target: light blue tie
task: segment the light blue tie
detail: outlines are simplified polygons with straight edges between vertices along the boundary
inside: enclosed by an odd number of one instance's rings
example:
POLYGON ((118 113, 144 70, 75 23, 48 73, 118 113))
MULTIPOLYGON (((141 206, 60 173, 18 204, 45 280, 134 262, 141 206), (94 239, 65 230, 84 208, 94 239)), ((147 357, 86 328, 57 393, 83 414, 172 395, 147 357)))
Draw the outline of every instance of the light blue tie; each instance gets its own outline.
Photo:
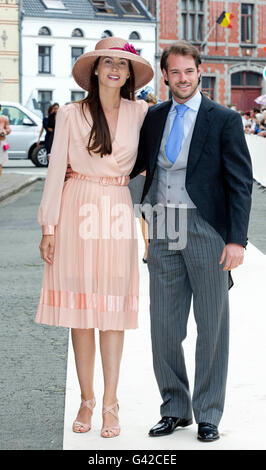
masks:
POLYGON ((169 161, 173 163, 175 162, 180 152, 183 139, 184 135, 184 116, 185 112, 189 109, 185 104, 179 104, 175 106, 176 111, 176 115, 169 135, 165 147, 166 155, 169 161))

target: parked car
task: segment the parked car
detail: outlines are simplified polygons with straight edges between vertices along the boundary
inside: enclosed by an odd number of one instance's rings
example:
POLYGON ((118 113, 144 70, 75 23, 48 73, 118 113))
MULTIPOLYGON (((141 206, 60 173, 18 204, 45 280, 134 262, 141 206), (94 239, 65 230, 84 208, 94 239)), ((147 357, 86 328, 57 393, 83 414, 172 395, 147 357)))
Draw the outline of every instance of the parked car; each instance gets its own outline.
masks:
MULTIPOLYGON (((9 153, 9 159, 30 159, 38 167, 44 167, 48 165, 47 154, 43 140, 40 142, 40 146, 36 146, 42 126, 42 119, 36 114, 17 102, 1 101, 0 102, 2 108, 0 113, 7 116, 10 122, 11 132, 8 136, 7 139, 10 146, 9 153)), ((45 130, 41 138, 44 139, 45 135, 45 130)))

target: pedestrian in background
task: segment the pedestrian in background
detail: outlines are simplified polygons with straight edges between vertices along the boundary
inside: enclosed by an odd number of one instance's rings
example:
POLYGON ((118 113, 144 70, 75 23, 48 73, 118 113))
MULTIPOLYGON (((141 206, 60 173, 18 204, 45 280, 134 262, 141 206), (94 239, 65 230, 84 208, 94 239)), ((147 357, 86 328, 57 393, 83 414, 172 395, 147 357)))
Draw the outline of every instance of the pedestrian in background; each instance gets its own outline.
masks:
MULTIPOLYGON (((7 165, 8 163, 8 153, 9 145, 6 139, 6 136, 10 134, 11 131, 8 117, 4 115, 1 112, 0 117, 0 176, 2 173, 2 169, 3 165, 7 165)), ((0 104, 0 106, 0 113, 2 109, 0 104)))
POLYGON ((250 115, 250 111, 245 111, 240 113, 242 117, 243 129, 245 130, 251 123, 250 115))
MULTIPOLYGON (((145 171, 139 175, 135 178, 130 181, 128 186, 130 191, 135 212, 136 217, 140 219, 142 234, 145 245, 145 249, 144 254, 142 259, 143 263, 147 263, 148 247, 149 243, 148 238, 148 228, 147 224, 140 211, 139 206, 144 185, 145 181, 146 172, 145 171)), ((161 101, 152 93, 151 87, 147 86, 141 91, 139 95, 137 95, 137 99, 143 100, 147 102, 149 107, 154 105, 161 101)))
POLYGON ((58 103, 54 103, 53 105, 53 109, 51 113, 48 117, 47 124, 48 138, 47 136, 46 146, 48 162, 49 162, 51 149, 52 147, 54 135, 55 128, 56 122, 56 118, 57 112, 59 108, 59 104, 58 103))
POLYGON ((44 140, 44 146, 48 154, 48 145, 49 135, 50 133, 47 128, 48 119, 51 114, 54 110, 54 105, 50 105, 48 108, 47 113, 48 115, 43 118, 42 126, 36 146, 40 146, 40 141, 44 130, 46 132, 44 140))
POLYGON ((259 131, 257 135, 260 137, 266 137, 266 112, 264 112, 263 115, 262 119, 261 119, 259 127, 259 131))

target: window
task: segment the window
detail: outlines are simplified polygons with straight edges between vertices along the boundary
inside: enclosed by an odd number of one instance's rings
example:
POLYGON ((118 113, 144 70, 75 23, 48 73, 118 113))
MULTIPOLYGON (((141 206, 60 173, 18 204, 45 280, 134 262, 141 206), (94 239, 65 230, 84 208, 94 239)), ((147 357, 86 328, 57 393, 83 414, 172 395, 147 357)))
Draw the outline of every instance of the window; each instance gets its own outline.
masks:
POLYGON ((71 91, 71 101, 78 101, 83 99, 84 97, 85 99, 85 92, 81 91, 71 91))
POLYGON ((129 1, 120 1, 120 4, 125 13, 132 15, 139 15, 140 13, 138 9, 136 7, 133 2, 128 0, 129 1))
POLYGON ((242 86, 243 84, 243 74, 240 72, 236 73, 235 73, 231 75, 231 85, 234 86, 242 86))
POLYGON ((38 103, 41 110, 43 114, 43 116, 47 116, 48 112, 48 108, 52 102, 52 98, 53 98, 52 94, 53 92, 49 90, 39 90, 38 93, 38 103))
POLYGON ((61 0, 42 0, 42 2, 44 5, 46 9, 58 9, 62 10, 63 9, 67 9, 61 0))
POLYGON ((110 30, 106 30, 102 33, 101 38, 104 38, 113 36, 113 34, 110 30))
POLYGON ((75 63, 78 58, 79 57, 83 54, 84 50, 84 48, 82 47, 72 47, 71 50, 71 66, 73 67, 75 63))
POLYGON ((79 28, 75 28, 72 32, 72 37, 84 37, 83 31, 79 28))
POLYGON ((246 86, 260 86, 260 84, 261 78, 260 80, 259 74, 250 72, 246 72, 246 86))
POLYGON ((198 3, 198 10, 201 12, 205 11, 204 10, 204 1, 203 0, 199 0, 198 3))
POLYGON ((202 76, 202 92, 208 95, 212 100, 214 99, 215 87, 215 77, 202 76))
POLYGON ((108 1, 100 0, 92 0, 92 2, 94 9, 96 12, 97 13, 106 13, 113 14, 113 6, 108 4, 108 1))
POLYGON ((134 40, 140 40, 141 38, 140 39, 140 34, 138 32, 134 31, 129 35, 129 39, 134 40))
POLYGON ((49 46, 39 46, 38 69, 38 73, 43 73, 50 74, 51 72, 51 47, 49 46))
POLYGON ((204 10, 204 0, 182 0, 181 5, 182 9, 181 14, 181 38, 190 41, 203 41, 203 32, 204 10))
POLYGON ((12 125, 23 125, 24 118, 25 120, 26 118, 28 123, 31 122, 33 126, 34 122, 30 119, 28 115, 27 115, 19 109, 17 107, 5 105, 2 108, 1 114, 9 118, 9 123, 12 125))
POLYGON ((50 36, 51 34, 51 30, 47 27, 43 26, 42 29, 41 27, 38 33, 40 35, 50 36))
POLYGON ((258 74, 254 72, 238 72, 231 75, 231 86, 236 87, 259 87, 261 84, 261 76, 258 74))
POLYGON ((252 43, 253 41, 253 5, 251 4, 241 4, 241 41, 244 42, 252 43))

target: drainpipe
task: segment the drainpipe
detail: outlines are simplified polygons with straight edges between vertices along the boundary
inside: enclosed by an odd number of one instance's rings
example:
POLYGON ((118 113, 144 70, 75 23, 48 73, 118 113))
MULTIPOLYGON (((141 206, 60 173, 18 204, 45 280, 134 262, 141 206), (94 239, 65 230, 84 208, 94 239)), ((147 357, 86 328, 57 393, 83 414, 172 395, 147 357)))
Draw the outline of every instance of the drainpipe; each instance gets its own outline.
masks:
POLYGON ((158 58, 157 59, 158 53, 158 26, 159 16, 158 12, 159 8, 158 2, 156 0, 156 8, 155 12, 156 16, 155 37, 155 96, 159 96, 158 93, 159 92, 158 87, 158 68, 157 64, 158 58))
POLYGON ((22 6, 23 8, 23 0, 18 0, 18 23, 19 43, 19 101, 21 105, 22 103, 22 27, 23 11, 22 6))

